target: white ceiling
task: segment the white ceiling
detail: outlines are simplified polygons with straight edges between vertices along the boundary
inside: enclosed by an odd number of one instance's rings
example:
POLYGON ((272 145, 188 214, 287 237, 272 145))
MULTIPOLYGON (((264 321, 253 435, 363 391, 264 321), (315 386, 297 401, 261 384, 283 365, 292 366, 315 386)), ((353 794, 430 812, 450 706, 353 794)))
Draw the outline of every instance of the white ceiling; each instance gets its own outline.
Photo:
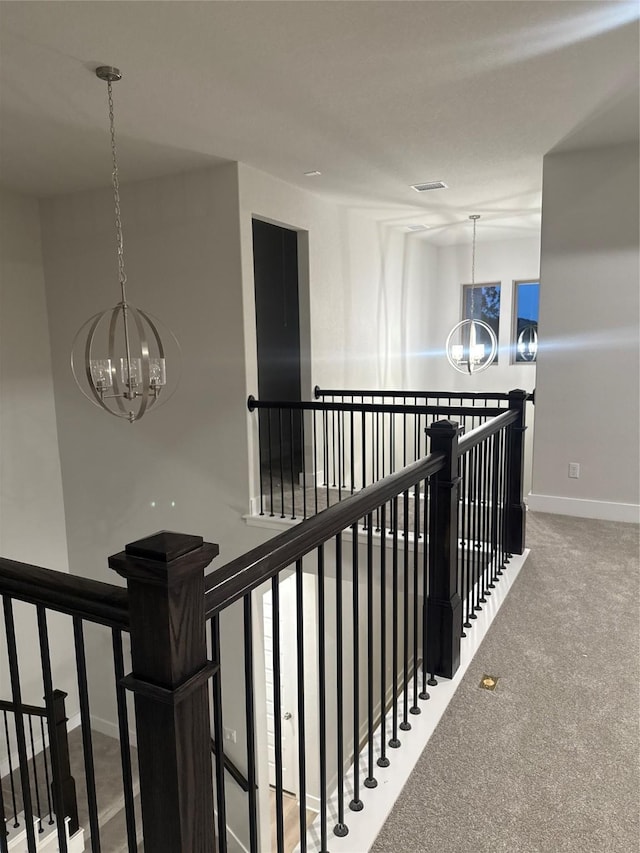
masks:
POLYGON ((42 196, 109 184, 110 172, 106 87, 92 72, 98 64, 120 66, 124 76, 114 87, 121 180, 135 180, 204 166, 221 160, 239 160, 287 181, 348 204, 387 222, 430 224, 427 238, 449 243, 468 233, 468 213, 483 214, 478 239, 529 234, 538 229, 543 155, 553 148, 627 141, 638 136, 638 3, 549 0, 381 2, 336 0, 287 2, 89 1, 0 2, 0 148, 3 185, 42 196), (419 195, 408 187, 411 183, 443 179, 451 189, 419 195), (321 177, 306 178, 304 171, 320 169, 321 177))

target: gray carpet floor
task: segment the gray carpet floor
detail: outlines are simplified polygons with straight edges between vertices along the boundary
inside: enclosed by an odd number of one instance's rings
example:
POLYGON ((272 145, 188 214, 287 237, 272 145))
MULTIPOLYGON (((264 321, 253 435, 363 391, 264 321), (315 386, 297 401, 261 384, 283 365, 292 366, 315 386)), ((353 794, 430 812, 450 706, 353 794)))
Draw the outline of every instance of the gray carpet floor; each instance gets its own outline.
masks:
POLYGON ((440 853, 634 853, 640 850, 639 653, 639 526, 529 513, 527 543, 532 552, 374 845, 375 853, 436 851, 440 853), (484 674, 500 677, 494 693, 478 688, 484 674))

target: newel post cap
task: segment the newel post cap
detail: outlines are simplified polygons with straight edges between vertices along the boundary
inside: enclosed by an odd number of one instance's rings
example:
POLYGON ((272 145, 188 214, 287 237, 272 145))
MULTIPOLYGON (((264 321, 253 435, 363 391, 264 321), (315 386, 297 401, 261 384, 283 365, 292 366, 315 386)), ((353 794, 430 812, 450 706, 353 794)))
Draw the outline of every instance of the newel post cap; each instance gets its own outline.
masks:
POLYGON ((126 579, 166 585, 182 580, 186 577, 201 571, 219 554, 218 544, 206 542, 199 536, 178 533, 164 530, 126 545, 125 550, 108 558, 109 566, 126 579))

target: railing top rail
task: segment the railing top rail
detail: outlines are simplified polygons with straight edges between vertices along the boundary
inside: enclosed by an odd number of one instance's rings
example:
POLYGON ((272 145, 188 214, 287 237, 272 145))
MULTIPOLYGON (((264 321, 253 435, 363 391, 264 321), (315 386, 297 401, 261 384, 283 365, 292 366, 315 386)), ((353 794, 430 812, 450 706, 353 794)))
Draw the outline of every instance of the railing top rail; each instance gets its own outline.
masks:
POLYGON ((461 456, 491 436, 510 424, 516 421, 519 415, 517 409, 511 409, 486 422, 470 431, 460 438, 458 444, 458 456, 461 456))
POLYGON ((207 588, 205 599, 206 616, 210 617, 250 592, 264 582, 359 521, 363 517, 441 469, 444 464, 445 454, 438 452, 419 460, 333 505, 255 548, 208 575, 205 581, 207 588))
POLYGON ((16 713, 18 710, 21 714, 25 714, 33 716, 37 716, 46 718, 48 716, 47 709, 25 704, 18 705, 10 701, 0 700, 0 711, 4 711, 12 713, 16 713))
POLYGON ((505 408, 482 407, 410 405, 363 403, 315 402, 285 401, 265 401, 249 396, 247 403, 249 411, 257 409, 285 409, 305 411, 350 412, 358 413, 363 412, 399 414, 426 415, 475 416, 482 415, 495 416, 504 412, 505 408))
POLYGON ((126 589, 109 584, 49 569, 15 561, 0 557, 0 594, 71 615, 111 627, 125 630, 129 630, 128 594, 126 589))
MULTIPOLYGON (((323 396, 354 396, 399 398, 410 397, 491 400, 509 400, 509 393, 503 392, 480 392, 429 390, 403 390, 355 389, 322 389, 316 385, 314 389, 314 394, 317 399, 323 396)), ((526 397, 533 400, 533 392, 526 397)))

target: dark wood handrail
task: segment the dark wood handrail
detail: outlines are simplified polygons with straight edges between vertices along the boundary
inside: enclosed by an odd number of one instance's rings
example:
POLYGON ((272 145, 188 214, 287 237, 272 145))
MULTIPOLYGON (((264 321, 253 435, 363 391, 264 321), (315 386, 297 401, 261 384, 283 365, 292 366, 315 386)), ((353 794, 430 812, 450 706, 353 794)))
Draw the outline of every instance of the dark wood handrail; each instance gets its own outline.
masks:
POLYGON ((114 628, 129 630, 128 594, 126 589, 109 584, 49 569, 15 561, 0 557, 0 594, 71 615, 114 628))
POLYGON ((235 559, 206 577, 205 611, 207 619, 234 602, 336 535, 348 529, 368 514, 443 468, 445 457, 443 453, 435 453, 415 462, 333 505, 235 559))
POLYGON ((517 420, 519 414, 517 410, 508 410, 470 431, 460 438, 458 444, 458 457, 462 456, 474 447, 481 443, 489 437, 517 420))
POLYGON ((317 402, 283 401, 265 401, 249 396, 247 403, 249 411, 257 409, 287 409, 301 411, 354 412, 422 415, 473 416, 482 415, 495 416, 505 411, 505 408, 483 407, 398 405, 394 404, 317 402))
MULTIPOLYGON (((445 397, 457 399, 498 400, 509 400, 509 394, 505 392, 471 392, 449 391, 437 391, 393 390, 383 391, 371 389, 367 390, 359 389, 322 389, 317 384, 314 388, 315 399, 324 396, 341 396, 388 397, 394 398, 399 397, 415 397, 436 398, 445 397)), ((527 395, 526 399, 535 404, 535 389, 527 395)))
MULTIPOLYGON (((224 753, 224 765, 225 769, 244 792, 248 793, 250 789, 249 781, 242 773, 239 769, 226 753, 224 753)), ((216 748, 216 744, 212 737, 211 742, 211 751, 215 756, 216 748)), ((258 785, 255 785, 255 789, 257 789, 258 785)))
POLYGON ((42 708, 35 706, 23 704, 19 705, 9 701, 4 700, 0 700, 0 711, 5 711, 11 713, 18 713, 46 718, 47 716, 47 712, 46 708, 42 708))
POLYGON ((315 398, 322 396, 362 396, 399 398, 400 397, 421 397, 442 398, 446 397, 458 399, 497 400, 509 400, 509 394, 504 392, 477 392, 455 391, 439 391, 393 390, 383 391, 379 390, 323 389, 316 385, 314 389, 315 398))

